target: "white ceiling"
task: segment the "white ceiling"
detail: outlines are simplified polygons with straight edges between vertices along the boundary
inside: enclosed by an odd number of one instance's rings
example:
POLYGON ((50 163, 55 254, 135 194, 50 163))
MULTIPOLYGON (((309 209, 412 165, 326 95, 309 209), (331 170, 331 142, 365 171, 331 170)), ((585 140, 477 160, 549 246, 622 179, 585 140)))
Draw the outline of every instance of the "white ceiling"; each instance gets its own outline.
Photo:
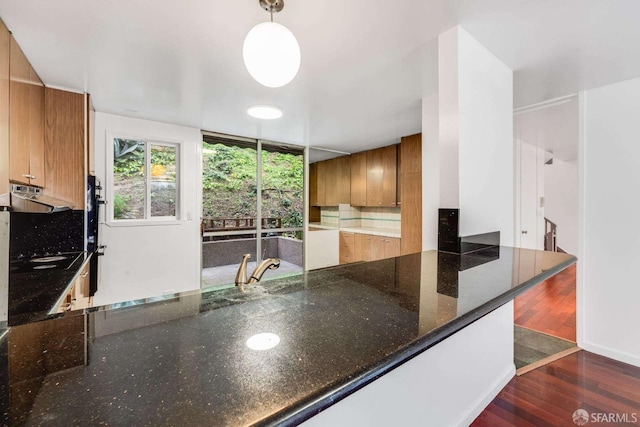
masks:
POLYGON ((301 46, 302 64, 298 76, 286 87, 274 89, 262 87, 249 76, 242 63, 242 41, 252 26, 269 18, 254 0, 126 0, 0 0, 0 15, 12 32, 46 85, 91 92, 96 110, 184 125, 220 132, 353 152, 394 142, 400 137, 421 131, 421 97, 429 89, 422 78, 434 37, 458 22, 514 71, 514 106, 521 106, 640 75, 640 0, 401 0, 327 0, 317 1, 287 0, 285 10, 274 18, 294 32, 301 46), (276 122, 263 122, 246 116, 247 106, 266 103, 281 107, 286 115, 276 122))

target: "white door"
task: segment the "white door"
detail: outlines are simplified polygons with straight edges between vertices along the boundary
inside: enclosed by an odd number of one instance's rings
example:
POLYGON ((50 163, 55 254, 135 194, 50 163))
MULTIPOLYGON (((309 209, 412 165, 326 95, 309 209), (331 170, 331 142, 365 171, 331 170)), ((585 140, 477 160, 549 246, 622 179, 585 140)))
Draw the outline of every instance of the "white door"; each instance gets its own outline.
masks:
POLYGON ((520 240, 517 246, 530 249, 544 250, 544 177, 543 170, 545 158, 543 150, 518 138, 515 143, 519 145, 519 154, 520 186, 519 209, 520 213, 519 230, 516 230, 516 238, 520 240))

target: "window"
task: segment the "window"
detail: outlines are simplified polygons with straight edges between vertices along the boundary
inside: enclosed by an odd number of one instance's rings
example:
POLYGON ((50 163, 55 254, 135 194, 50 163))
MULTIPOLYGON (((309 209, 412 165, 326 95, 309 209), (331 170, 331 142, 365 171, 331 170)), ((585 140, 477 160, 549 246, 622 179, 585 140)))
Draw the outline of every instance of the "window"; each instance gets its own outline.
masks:
POLYGON ((174 221, 179 219, 179 157, 180 145, 176 143, 160 142, 148 140, 119 137, 112 137, 111 141, 110 160, 112 174, 109 188, 111 204, 109 211, 110 222, 123 224, 144 221, 160 222, 164 220, 174 221))

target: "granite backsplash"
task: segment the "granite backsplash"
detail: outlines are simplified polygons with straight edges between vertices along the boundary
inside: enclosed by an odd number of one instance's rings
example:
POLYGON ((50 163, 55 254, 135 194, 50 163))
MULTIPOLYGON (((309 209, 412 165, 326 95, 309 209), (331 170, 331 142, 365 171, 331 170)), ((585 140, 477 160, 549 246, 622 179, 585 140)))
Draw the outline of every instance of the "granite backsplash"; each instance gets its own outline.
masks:
POLYGON ((10 220, 10 257, 14 258, 20 255, 40 254, 62 252, 72 252, 84 250, 84 210, 69 210, 50 214, 36 213, 12 212, 10 220))

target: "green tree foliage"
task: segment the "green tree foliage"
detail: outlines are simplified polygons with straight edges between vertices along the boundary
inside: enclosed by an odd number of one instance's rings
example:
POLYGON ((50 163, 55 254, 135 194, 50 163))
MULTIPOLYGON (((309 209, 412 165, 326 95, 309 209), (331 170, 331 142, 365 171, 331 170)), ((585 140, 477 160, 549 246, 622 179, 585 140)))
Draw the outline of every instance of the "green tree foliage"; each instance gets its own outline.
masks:
MULTIPOLYGON (((209 144, 205 142, 203 146, 203 217, 240 218, 249 218, 256 217, 257 188, 256 183, 257 157, 256 150, 218 144, 209 144)), ((302 219, 303 203, 303 159, 301 155, 262 151, 262 196, 263 201, 262 212, 264 217, 282 218, 282 227, 301 227, 303 223, 302 219)))

